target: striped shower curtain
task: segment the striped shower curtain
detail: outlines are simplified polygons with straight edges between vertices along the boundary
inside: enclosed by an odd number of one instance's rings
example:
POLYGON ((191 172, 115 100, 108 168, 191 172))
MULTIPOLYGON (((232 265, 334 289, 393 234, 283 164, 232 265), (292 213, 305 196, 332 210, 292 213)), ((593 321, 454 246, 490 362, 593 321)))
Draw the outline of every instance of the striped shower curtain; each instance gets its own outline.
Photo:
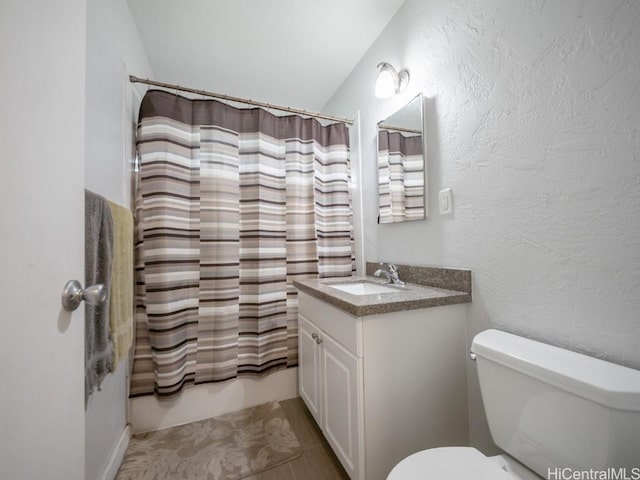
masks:
POLYGON ((424 197, 425 189, 423 139, 421 135, 411 134, 406 135, 398 132, 379 128, 378 135, 379 210, 379 223, 388 223, 401 221, 422 220, 425 214, 424 197))
POLYGON ((322 125, 316 120, 293 116, 278 117, 262 109, 240 109, 212 100, 192 100, 164 91, 148 91, 141 105, 137 139, 140 163, 136 201, 137 232, 136 287, 136 342, 131 391, 132 397, 154 393, 161 397, 173 397, 186 385, 223 381, 245 375, 257 375, 297 365, 297 296, 291 282, 296 279, 351 276, 354 269, 352 215, 349 185, 348 130, 345 124, 322 125))

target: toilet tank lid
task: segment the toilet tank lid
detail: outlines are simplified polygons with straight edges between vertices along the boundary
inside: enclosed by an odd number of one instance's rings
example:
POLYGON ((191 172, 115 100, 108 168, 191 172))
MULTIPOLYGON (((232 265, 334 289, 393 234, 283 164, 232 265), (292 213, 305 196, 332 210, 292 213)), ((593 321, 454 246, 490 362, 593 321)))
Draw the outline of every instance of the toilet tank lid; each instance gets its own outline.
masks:
POLYGON ((471 351, 477 356, 490 360, 556 387, 608 407, 628 411, 640 411, 640 371, 536 341, 498 330, 490 329, 477 334, 472 343, 471 351))

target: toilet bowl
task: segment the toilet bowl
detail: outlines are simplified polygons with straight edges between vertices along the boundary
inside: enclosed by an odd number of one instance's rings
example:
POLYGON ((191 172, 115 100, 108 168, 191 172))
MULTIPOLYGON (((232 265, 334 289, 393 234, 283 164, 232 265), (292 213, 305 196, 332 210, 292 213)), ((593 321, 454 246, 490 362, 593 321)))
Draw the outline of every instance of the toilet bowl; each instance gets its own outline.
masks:
POLYGON ((473 339, 471 358, 476 360, 482 400, 493 440, 506 454, 488 458, 472 447, 443 447, 427 449, 413 454, 398 463, 389 474, 386 480, 537 480, 549 477, 551 469, 568 468, 573 471, 616 469, 630 472, 639 467, 640 451, 640 371, 625 367, 497 330, 486 330, 473 339))
POLYGON ((507 455, 500 455, 487 457, 473 447, 441 447, 421 451, 409 456, 396 465, 388 476, 387 480, 492 480, 538 480, 542 478, 507 455))

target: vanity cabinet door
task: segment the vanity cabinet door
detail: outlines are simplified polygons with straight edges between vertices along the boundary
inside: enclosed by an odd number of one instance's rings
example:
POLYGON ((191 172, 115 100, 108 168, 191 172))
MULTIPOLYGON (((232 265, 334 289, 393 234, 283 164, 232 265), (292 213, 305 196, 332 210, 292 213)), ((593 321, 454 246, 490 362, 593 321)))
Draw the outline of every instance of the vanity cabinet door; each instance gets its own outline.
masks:
POLYGON ((364 478, 363 457, 361 429, 362 422, 360 415, 362 411, 362 359, 355 356, 326 334, 322 333, 320 340, 320 350, 322 369, 323 417, 322 429, 328 441, 349 475, 353 480, 364 478))
POLYGON ((299 392, 301 397, 305 402, 310 412, 316 421, 318 425, 322 425, 320 400, 321 402, 320 387, 320 346, 317 342, 320 330, 303 316, 299 314, 299 331, 298 335, 299 349, 299 392))

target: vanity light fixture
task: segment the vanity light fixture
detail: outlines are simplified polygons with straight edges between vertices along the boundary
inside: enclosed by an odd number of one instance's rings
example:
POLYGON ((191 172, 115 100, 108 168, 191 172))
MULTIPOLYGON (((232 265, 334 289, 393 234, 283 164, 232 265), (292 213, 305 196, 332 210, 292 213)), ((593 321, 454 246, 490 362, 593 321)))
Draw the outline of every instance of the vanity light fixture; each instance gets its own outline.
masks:
POLYGON ((409 73, 405 68, 399 72, 390 64, 386 62, 382 62, 377 65, 378 73, 375 88, 375 95, 379 98, 388 98, 405 90, 409 82, 409 73))

